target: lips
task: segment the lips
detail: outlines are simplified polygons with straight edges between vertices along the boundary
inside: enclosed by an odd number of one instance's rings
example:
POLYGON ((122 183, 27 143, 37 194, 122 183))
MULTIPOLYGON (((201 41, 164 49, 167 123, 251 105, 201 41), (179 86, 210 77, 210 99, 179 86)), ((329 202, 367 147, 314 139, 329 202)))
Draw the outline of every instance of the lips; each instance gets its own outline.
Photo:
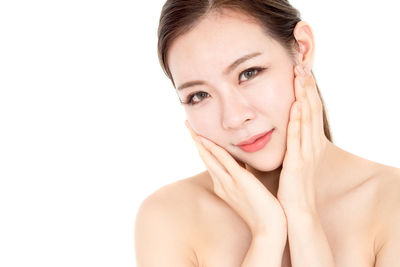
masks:
POLYGON ((255 142, 255 141, 261 137, 265 136, 265 135, 273 130, 272 128, 270 131, 264 132, 260 134, 255 135, 252 137, 237 144, 237 146, 239 146, 251 144, 255 142))

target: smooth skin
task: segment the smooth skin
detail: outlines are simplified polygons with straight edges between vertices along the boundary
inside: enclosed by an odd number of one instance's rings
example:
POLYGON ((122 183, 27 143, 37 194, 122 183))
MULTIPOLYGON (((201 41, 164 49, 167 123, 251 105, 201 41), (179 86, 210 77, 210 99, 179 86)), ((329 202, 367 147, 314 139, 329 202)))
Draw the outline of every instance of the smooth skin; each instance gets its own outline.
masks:
MULTIPOLYGON (((199 153, 213 180, 215 193, 229 204, 244 220, 249 226, 254 239, 264 235, 274 241, 275 246, 279 248, 277 255, 281 255, 286 241, 288 218, 298 224, 301 220, 299 210, 310 215, 311 220, 318 221, 317 209, 315 202, 315 175, 321 156, 325 153, 326 145, 328 141, 323 131, 322 106, 313 77, 310 71, 299 65, 295 69, 295 87, 296 99, 291 108, 287 134, 287 150, 283 163, 280 179, 277 198, 272 195, 254 175, 242 166, 225 150, 206 138, 196 135, 187 121, 185 122, 196 144, 199 153)), ((334 266, 333 258, 326 238, 322 231, 318 239, 319 243, 314 243, 308 255, 293 253, 297 249, 291 249, 292 266, 334 266)), ((261 266, 265 262, 250 260, 246 257, 243 266, 261 266), (246 264, 246 261, 251 261, 254 265, 246 264)), ((281 262, 272 255, 268 259, 276 262, 276 266, 281 266, 281 262)), ((323 228, 319 225, 313 226, 319 229, 323 228)))
POLYGON ((174 266, 239 267, 280 266, 332 266, 332 256, 337 267, 392 267, 398 264, 397 257, 400 246, 400 169, 366 160, 343 150, 323 138, 319 98, 315 94, 315 83, 309 74, 314 58, 314 41, 310 26, 300 21, 293 32, 300 49, 295 64, 280 44, 267 37, 258 25, 241 14, 226 11, 226 13, 206 16, 195 28, 179 37, 171 44, 168 61, 177 88, 187 81, 202 80, 195 86, 177 92, 182 102, 191 92, 203 91, 194 100, 203 100, 194 106, 185 105, 187 119, 193 131, 205 139, 198 146, 208 171, 161 188, 144 200, 136 216, 135 241, 138 267, 174 266), (272 138, 265 148, 253 153, 246 153, 234 144, 253 135, 267 130, 275 128, 272 138), (225 75, 224 69, 240 56, 260 51, 259 55, 241 63, 225 75), (266 70, 244 74, 245 70, 255 66, 265 66, 266 70), (300 113, 294 113, 293 102, 301 103, 300 113), (305 74, 295 69, 295 65, 304 65, 305 74), (306 77, 302 86, 302 76, 306 77))

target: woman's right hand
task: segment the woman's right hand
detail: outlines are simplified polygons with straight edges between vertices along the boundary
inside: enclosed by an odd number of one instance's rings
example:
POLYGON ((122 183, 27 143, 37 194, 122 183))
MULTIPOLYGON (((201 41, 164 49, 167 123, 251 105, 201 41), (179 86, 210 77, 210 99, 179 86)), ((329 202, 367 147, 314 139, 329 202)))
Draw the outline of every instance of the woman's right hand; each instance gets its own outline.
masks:
POLYGON ((286 243, 287 233, 287 223, 285 214, 279 202, 270 192, 254 175, 238 164, 238 163, 226 150, 207 139, 196 134, 192 129, 187 120, 185 123, 189 130, 194 140, 199 153, 208 170, 213 181, 215 194, 221 198, 242 217, 249 227, 253 237, 260 235, 265 235, 277 240, 283 247, 286 243))

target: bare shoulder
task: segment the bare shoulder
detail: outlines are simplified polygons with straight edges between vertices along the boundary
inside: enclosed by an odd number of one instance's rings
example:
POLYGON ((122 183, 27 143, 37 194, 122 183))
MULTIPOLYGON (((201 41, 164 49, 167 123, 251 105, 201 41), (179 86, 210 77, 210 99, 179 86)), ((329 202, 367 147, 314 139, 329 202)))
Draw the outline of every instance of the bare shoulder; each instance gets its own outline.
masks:
POLYGON ((376 218, 384 218, 385 220, 396 210, 400 211, 400 207, 398 204, 400 200, 400 169, 395 167, 390 166, 377 163, 374 163, 372 170, 367 178, 361 185, 366 184, 365 188, 371 188, 370 193, 373 194, 374 208, 374 214, 376 218))
POLYGON ((384 209, 385 213, 394 209, 399 209, 400 213, 400 206, 398 205, 400 198, 400 169, 398 168, 386 165, 378 164, 378 166, 375 176, 374 174, 375 183, 378 189, 377 192, 379 199, 381 200, 379 204, 384 205, 379 207, 384 209), (398 201, 396 202, 392 201, 398 201))
POLYGON ((374 213, 376 221, 376 226, 377 236, 375 243, 376 251, 378 251, 395 235, 400 234, 400 193, 400 169, 395 167, 379 164, 379 169, 374 179, 374 183, 377 187, 375 201, 374 213))
POLYGON ((143 202, 142 205, 146 205, 146 203, 151 203, 162 206, 163 209, 167 209, 179 217, 181 222, 186 223, 189 219, 197 220, 199 215, 200 210, 204 204, 203 202, 212 195, 212 180, 208 176, 208 172, 202 172, 187 178, 182 179, 166 185, 160 188, 147 197, 143 202))
MULTIPOLYGON (((347 181, 342 183, 347 185, 343 187, 345 192, 349 192, 360 197, 362 199, 370 201, 368 204, 373 206, 382 205, 387 205, 391 203, 391 198, 400 196, 400 169, 395 167, 375 162, 367 159, 352 155, 353 160, 349 160, 350 164, 346 167, 349 169, 345 171, 350 174, 345 176, 347 181)), ((364 202, 365 205, 368 202, 364 202)))
POLYGON ((204 195, 204 188, 201 184, 205 179, 199 179, 199 174, 192 177, 176 181, 160 188, 143 200, 136 215, 135 226, 135 249, 138 266, 197 266, 197 256, 194 250, 194 238, 200 223, 199 219, 202 194, 204 195))

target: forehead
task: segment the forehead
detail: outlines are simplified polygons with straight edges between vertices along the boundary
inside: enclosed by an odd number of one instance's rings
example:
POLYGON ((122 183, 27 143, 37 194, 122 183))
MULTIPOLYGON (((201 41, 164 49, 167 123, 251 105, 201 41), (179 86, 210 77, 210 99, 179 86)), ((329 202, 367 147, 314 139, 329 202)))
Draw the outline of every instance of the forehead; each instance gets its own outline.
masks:
POLYGON ((256 22, 245 15, 232 11, 226 11, 223 13, 213 13, 208 15, 199 22, 193 29, 174 40, 171 45, 167 57, 168 63, 173 77, 176 84, 188 79, 200 78, 201 75, 206 75, 209 70, 217 71, 221 70, 230 64, 239 57, 248 54, 256 52, 262 52, 266 57, 270 58, 275 56, 283 49, 277 42, 267 35, 262 27, 256 22))

